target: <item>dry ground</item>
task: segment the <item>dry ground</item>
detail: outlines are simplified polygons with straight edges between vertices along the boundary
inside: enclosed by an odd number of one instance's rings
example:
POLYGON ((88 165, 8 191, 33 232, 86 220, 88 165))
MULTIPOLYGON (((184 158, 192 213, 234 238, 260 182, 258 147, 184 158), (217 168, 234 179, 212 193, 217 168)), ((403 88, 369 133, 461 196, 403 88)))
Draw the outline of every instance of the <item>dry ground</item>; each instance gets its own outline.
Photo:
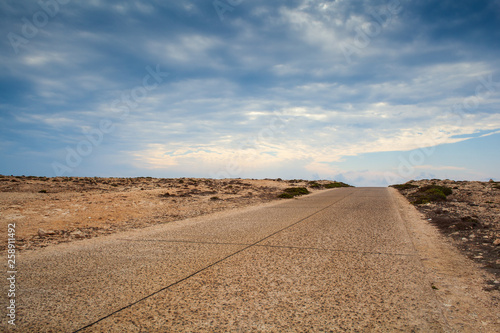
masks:
POLYGON ((462 181, 440 180, 427 180, 411 181, 402 186, 397 186, 410 202, 414 201, 419 190, 427 186, 444 186, 451 189, 452 193, 443 200, 421 204, 416 204, 417 209, 461 250, 470 258, 477 262, 484 268, 496 275, 498 281, 490 281, 489 289, 499 289, 500 271, 500 184, 495 182, 462 181))
MULTIPOLYGON (((302 180, 277 180, 227 179, 223 180, 184 178, 180 179, 132 178, 26 177, 0 176, 0 231, 0 249, 6 249, 8 224, 16 223, 16 243, 19 250, 34 249, 57 243, 73 241, 135 228, 139 228, 188 218, 219 211, 253 205, 274 200, 278 200, 277 196, 287 187, 311 186, 310 182, 302 180)), ((331 182, 318 181, 323 184, 331 182)), ((316 189, 309 187, 311 191, 316 189)))

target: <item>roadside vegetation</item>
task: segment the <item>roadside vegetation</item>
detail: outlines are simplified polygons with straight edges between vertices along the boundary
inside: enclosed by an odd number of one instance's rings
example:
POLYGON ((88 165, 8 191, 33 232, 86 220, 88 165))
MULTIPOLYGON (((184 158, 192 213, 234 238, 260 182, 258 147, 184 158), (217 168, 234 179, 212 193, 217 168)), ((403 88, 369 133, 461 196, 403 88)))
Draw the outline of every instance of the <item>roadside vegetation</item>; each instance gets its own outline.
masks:
POLYGON ((310 181, 307 183, 307 187, 290 187, 284 190, 278 197, 288 199, 293 198, 297 196, 309 194, 310 192, 308 188, 316 190, 327 189, 339 188, 346 187, 354 187, 342 182, 337 182, 337 181, 325 183, 325 181, 310 181))
POLYGON ((305 195, 310 193, 310 192, 307 188, 303 187, 291 187, 284 189, 283 193, 278 196, 280 198, 293 198, 297 196, 305 195))
POLYGON ((453 192, 451 188, 446 186, 434 185, 429 185, 418 187, 420 186, 412 184, 406 183, 402 184, 392 185, 392 186, 400 191, 413 189, 418 188, 415 192, 411 194, 409 200, 412 204, 416 205, 420 205, 427 204, 433 202, 447 201, 447 196, 451 195, 453 192))

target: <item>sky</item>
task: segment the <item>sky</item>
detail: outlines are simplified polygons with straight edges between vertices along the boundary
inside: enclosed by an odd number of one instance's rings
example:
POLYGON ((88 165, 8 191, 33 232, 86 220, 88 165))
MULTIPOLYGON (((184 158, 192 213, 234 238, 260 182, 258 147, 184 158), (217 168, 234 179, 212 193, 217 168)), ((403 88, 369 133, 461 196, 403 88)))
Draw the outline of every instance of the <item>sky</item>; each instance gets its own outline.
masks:
POLYGON ((280 1, 247 0, 145 1, 7 0, 0 3, 0 174, 45 176, 267 178, 341 180, 357 186, 384 186, 414 179, 431 178, 470 180, 500 180, 500 0, 469 0, 371 0, 300 0, 280 1))

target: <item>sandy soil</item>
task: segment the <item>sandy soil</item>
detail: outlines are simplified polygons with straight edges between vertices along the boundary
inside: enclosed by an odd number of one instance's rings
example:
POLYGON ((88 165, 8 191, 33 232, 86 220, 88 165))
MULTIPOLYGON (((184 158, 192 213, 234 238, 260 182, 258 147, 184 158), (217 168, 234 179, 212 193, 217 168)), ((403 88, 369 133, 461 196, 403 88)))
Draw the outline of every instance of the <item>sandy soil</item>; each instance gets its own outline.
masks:
POLYGON ((418 251, 421 262, 438 302, 442 305, 441 309, 449 328, 444 332, 499 332, 500 322, 500 291, 490 288, 489 284, 495 280, 495 275, 482 269, 480 264, 464 256, 462 251, 452 244, 448 235, 440 232, 439 228, 425 220, 422 213, 407 203, 405 197, 401 195, 396 197, 402 219, 406 222, 407 230, 412 236, 414 248, 418 251))
POLYGON ((400 187, 400 192, 412 203, 421 188, 431 185, 445 186, 451 189, 452 193, 444 200, 415 205, 419 211, 425 215, 426 219, 436 226, 451 242, 470 258, 478 263, 485 269, 494 274, 497 281, 491 280, 486 288, 499 290, 500 270, 500 184, 495 182, 436 180, 428 180, 410 181, 404 185, 411 185, 400 187))
MULTIPOLYGON (((231 209, 257 204, 274 200, 286 200, 276 198, 287 187, 309 186, 310 191, 318 190, 307 181, 301 180, 277 180, 228 179, 222 180, 185 178, 179 179, 131 178, 25 177, 0 176, 0 231, 0 249, 6 249, 8 224, 15 223, 17 248, 21 250, 34 249, 54 244, 99 236, 125 230, 144 227, 231 209)), ((321 185, 330 181, 319 181, 321 185)))

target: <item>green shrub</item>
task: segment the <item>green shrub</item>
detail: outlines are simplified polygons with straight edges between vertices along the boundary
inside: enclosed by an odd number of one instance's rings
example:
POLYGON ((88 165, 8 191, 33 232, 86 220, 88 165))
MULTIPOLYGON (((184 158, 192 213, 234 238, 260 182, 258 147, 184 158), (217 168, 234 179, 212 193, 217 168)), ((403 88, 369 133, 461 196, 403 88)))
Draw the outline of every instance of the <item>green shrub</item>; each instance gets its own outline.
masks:
POLYGON ((425 186, 419 189, 419 192, 426 192, 430 191, 432 192, 436 190, 438 190, 446 196, 451 195, 452 193, 452 189, 448 187, 444 186, 431 185, 429 186, 425 186))
POLYGON ((418 188, 418 185, 411 184, 407 183, 403 184, 399 184, 393 185, 390 186, 393 187, 401 191, 401 190, 405 190, 409 189, 418 188))
POLYGON ((278 196, 280 198, 294 198, 292 197, 308 194, 310 193, 308 189, 304 187, 289 187, 291 188, 286 188, 283 193, 278 196))
POLYGON ((329 189, 332 188, 348 187, 352 187, 352 186, 342 182, 335 182, 331 183, 324 185, 324 187, 329 189))
POLYGON ((448 195, 452 194, 452 189, 444 186, 430 185, 431 186, 426 186, 419 188, 417 192, 413 195, 413 199, 412 203, 416 205, 422 204, 426 204, 432 202, 445 201, 448 195))
POLYGON ((310 193, 308 189, 304 187, 291 187, 285 189, 284 192, 287 193, 291 194, 295 196, 308 194, 310 193))

